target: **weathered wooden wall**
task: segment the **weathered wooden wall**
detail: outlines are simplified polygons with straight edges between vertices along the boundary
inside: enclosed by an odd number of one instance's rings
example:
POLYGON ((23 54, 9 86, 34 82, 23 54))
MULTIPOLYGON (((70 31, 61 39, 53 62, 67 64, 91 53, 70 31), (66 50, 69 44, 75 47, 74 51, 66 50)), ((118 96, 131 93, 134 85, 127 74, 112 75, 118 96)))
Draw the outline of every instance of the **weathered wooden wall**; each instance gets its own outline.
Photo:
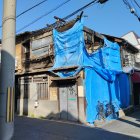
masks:
POLYGON ((17 72, 21 72, 23 68, 22 62, 23 56, 23 48, 22 44, 17 44, 16 47, 16 55, 15 60, 16 70, 17 72))

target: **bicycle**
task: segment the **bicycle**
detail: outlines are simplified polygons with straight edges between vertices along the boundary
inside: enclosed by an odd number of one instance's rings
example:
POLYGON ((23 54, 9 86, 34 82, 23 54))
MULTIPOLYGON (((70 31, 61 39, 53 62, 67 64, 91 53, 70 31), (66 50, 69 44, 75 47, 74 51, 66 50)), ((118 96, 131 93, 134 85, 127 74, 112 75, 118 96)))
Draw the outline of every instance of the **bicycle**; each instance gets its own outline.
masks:
POLYGON ((105 101, 104 100, 105 108, 105 114, 106 118, 112 115, 112 118, 117 118, 118 116, 117 112, 116 111, 116 106, 118 111, 119 109, 119 108, 116 102, 115 101, 111 102, 105 101), (106 102, 108 103, 105 104, 105 102, 106 102))
POLYGON ((108 118, 110 116, 113 118, 117 118, 118 116, 117 111, 116 113, 116 108, 117 107, 119 111, 119 108, 116 102, 103 101, 105 102, 101 103, 99 100, 96 107, 97 112, 96 119, 100 120, 104 120, 105 122, 106 118, 108 118), (114 106, 116 105, 116 107, 114 106))
POLYGON ((105 120, 106 116, 105 118, 105 113, 104 104, 99 101, 98 102, 98 103, 96 107, 97 112, 96 119, 101 120, 105 120))

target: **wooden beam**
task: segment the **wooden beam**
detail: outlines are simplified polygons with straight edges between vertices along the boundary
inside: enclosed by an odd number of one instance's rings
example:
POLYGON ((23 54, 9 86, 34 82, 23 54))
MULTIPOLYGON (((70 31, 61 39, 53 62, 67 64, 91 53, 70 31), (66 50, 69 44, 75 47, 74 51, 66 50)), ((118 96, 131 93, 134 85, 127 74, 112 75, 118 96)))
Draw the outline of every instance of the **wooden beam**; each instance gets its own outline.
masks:
POLYGON ((60 81, 65 80, 75 80, 80 76, 76 76, 72 77, 68 77, 64 78, 58 77, 54 77, 50 78, 52 82, 53 81, 58 81, 62 80, 60 81))
POLYGON ((74 70, 78 68, 78 66, 72 66, 68 67, 62 67, 54 69, 53 70, 54 72, 65 71, 70 71, 74 70))

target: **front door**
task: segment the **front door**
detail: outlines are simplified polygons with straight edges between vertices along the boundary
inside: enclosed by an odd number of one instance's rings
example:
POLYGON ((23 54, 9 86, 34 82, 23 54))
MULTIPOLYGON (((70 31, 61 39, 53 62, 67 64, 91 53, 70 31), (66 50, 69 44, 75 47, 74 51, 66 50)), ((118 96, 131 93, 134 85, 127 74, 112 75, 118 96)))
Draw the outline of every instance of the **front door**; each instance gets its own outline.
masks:
POLYGON ((60 118, 64 120, 67 120, 67 115, 68 117, 67 113, 68 114, 67 110, 68 112, 68 108, 67 105, 68 107, 67 98, 67 89, 66 85, 61 86, 59 88, 59 92, 60 106, 60 118))
POLYGON ((66 120, 74 121, 78 121, 78 112, 77 97, 77 88, 76 84, 63 84, 59 87, 59 91, 60 107, 60 118, 66 120))

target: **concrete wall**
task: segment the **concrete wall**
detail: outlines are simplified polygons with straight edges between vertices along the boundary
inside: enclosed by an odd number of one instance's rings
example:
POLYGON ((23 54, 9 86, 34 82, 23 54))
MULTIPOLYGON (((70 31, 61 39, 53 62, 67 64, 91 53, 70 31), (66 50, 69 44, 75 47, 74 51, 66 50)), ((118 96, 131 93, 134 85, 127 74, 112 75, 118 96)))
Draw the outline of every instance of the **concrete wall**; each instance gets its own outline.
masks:
POLYGON ((58 102, 58 101, 41 100, 38 101, 38 107, 35 107, 35 100, 22 99, 18 99, 17 103, 18 107, 17 105, 17 111, 19 115, 27 115, 31 117, 37 117, 52 118, 59 118, 58 102))
MULTIPOLYGON (((59 111, 58 108, 59 110, 58 100, 49 100, 51 99, 45 100, 46 99, 42 100, 37 100, 37 87, 36 83, 33 83, 31 82, 28 87, 28 91, 25 91, 21 92, 20 99, 17 100, 17 111, 19 115, 27 115, 31 117, 45 117, 50 118, 55 117, 53 118, 58 118, 59 114, 58 115, 59 111), (28 92, 28 99, 24 97, 25 92, 28 92)), ((24 90, 24 87, 23 88, 24 90)))
POLYGON ((78 103, 79 109, 79 121, 83 123, 87 122, 86 121, 86 117, 85 106, 85 98, 84 97, 80 97, 79 96, 78 101, 79 105, 78 103))

